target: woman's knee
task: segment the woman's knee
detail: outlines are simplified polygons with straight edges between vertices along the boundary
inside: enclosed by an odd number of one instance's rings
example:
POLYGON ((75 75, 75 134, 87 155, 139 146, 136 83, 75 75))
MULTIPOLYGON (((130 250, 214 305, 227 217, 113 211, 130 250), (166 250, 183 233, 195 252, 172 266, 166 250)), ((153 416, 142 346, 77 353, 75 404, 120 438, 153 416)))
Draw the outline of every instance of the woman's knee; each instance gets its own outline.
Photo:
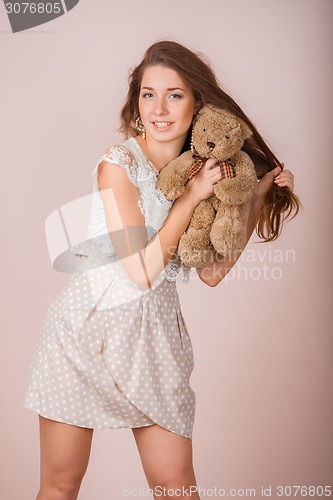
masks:
POLYGON ((54 477, 49 477, 47 482, 49 486, 60 491, 66 492, 70 492, 75 491, 80 487, 84 474, 79 475, 77 474, 69 475, 71 474, 61 474, 57 475, 52 476, 54 477))
POLYGON ((158 492, 164 492, 165 497, 176 498, 181 498, 187 494, 196 487, 196 481, 194 471, 192 466, 178 467, 177 468, 169 467, 165 467, 160 470, 151 481, 151 488, 158 492))
POLYGON ((41 488, 47 489, 54 492, 54 495, 58 494, 59 498, 69 499, 76 498, 75 494, 77 494, 80 488, 83 479, 87 469, 86 465, 79 462, 70 465, 65 460, 63 463, 49 464, 42 468, 41 481, 41 488))
POLYGON ((42 483, 36 500, 76 500, 80 489, 81 481, 79 482, 71 480, 55 479, 55 478, 47 483, 42 483))
MULTIPOLYGON (((48 491, 50 498, 61 499, 71 499, 75 498, 87 469, 91 447, 92 435, 92 429, 81 428, 49 420, 44 418, 40 418, 41 454, 41 482, 40 486, 41 492, 48 491)), ((36 498, 43 500, 47 498, 44 494, 36 498)))

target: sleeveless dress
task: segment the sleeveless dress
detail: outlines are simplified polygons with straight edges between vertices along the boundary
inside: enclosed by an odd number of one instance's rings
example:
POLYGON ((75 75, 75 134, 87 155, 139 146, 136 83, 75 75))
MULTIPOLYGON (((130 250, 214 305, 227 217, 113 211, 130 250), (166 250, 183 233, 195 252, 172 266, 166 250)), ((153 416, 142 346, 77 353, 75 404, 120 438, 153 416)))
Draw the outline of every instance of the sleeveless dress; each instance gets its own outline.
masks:
POLYGON ((138 205, 144 218, 148 241, 154 236, 164 224, 173 202, 167 200, 157 186, 158 171, 146 157, 135 138, 130 138, 107 149, 102 155, 92 173, 94 197, 92 201, 87 242, 71 247, 70 251, 82 264, 78 271, 71 275, 65 286, 49 306, 30 366, 25 392, 23 406, 47 418, 76 426, 96 429, 133 428, 158 424, 169 431, 192 439, 196 398, 189 381, 194 365, 192 343, 181 310, 176 284, 180 280, 189 284, 190 269, 182 264, 176 254, 167 264, 151 288, 143 290, 129 278, 114 250, 106 226, 104 210, 98 187, 97 170, 99 163, 104 160, 125 169, 130 180, 140 191, 138 205))

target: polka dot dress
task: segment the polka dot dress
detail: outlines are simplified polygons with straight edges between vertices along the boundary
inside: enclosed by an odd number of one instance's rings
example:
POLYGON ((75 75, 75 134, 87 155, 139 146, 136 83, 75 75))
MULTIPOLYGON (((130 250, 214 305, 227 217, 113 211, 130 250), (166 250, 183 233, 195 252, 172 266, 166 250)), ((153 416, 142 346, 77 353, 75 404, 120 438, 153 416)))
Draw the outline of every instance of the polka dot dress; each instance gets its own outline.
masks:
POLYGON ((161 277, 150 290, 142 290, 130 280, 118 260, 112 257, 107 264, 82 269, 70 277, 65 286, 49 306, 31 364, 24 397, 24 406, 47 418, 77 426, 98 429, 131 428, 157 424, 172 432, 192 439, 195 410, 195 395, 189 381, 194 365, 192 343, 181 311, 175 279, 169 280, 166 272, 162 273, 161 277))

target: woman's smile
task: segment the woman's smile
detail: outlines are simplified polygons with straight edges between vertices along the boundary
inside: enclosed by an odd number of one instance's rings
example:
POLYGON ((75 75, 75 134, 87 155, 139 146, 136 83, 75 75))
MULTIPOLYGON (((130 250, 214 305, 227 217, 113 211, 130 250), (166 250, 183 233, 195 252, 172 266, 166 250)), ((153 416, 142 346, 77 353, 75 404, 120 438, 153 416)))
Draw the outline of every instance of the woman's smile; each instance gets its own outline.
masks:
POLYGON ((163 132, 167 130, 172 126, 174 122, 166 121, 152 121, 151 123, 154 125, 155 129, 160 130, 158 131, 163 131, 163 132))

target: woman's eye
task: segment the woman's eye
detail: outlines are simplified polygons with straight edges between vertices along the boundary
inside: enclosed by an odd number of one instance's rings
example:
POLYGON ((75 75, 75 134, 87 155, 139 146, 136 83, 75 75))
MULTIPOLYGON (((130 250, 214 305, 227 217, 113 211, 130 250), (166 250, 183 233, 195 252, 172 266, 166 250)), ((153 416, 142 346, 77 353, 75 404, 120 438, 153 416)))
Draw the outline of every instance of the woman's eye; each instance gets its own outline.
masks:
POLYGON ((170 97, 178 99, 179 97, 179 100, 182 96, 178 94, 171 94, 170 97))
POLYGON ((141 96, 143 97, 152 97, 153 94, 151 93, 146 93, 141 96))

